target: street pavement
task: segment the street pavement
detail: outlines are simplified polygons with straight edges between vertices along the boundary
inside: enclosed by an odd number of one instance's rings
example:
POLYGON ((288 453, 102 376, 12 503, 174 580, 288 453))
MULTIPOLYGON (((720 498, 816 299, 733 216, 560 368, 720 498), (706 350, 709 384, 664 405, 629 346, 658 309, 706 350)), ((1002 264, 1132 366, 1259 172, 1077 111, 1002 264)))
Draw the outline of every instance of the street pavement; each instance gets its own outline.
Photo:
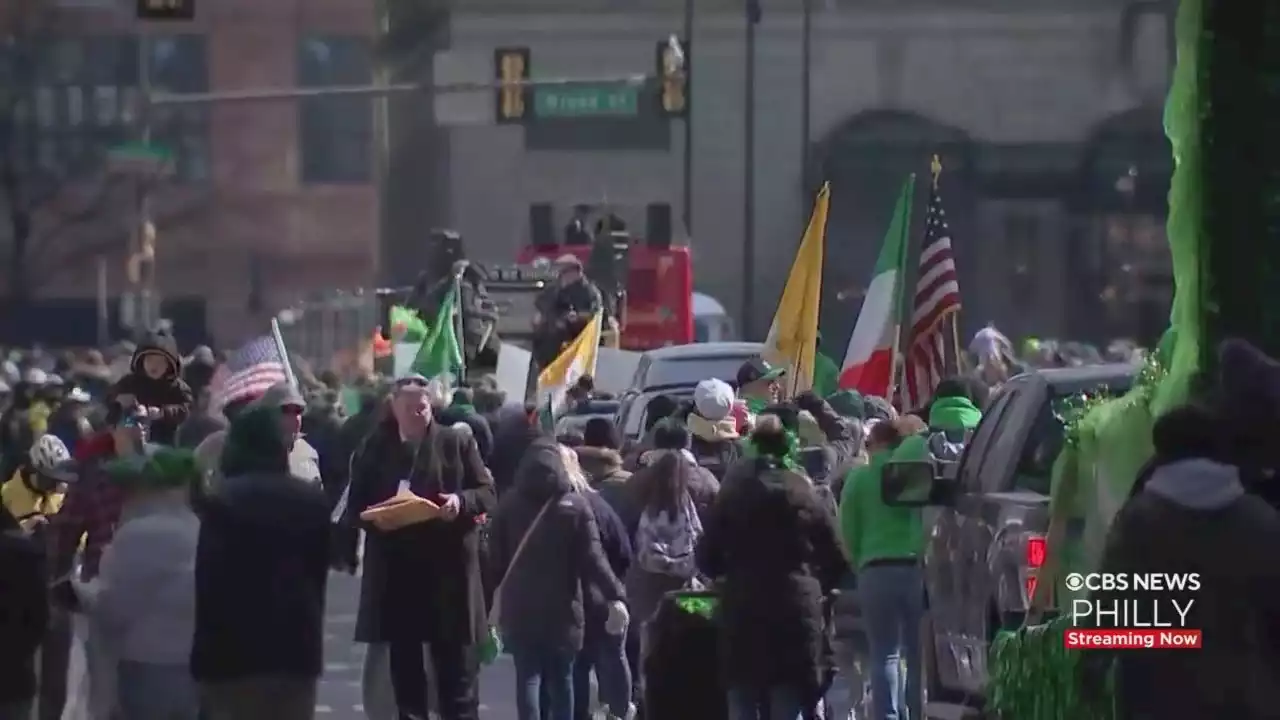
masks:
MULTIPOLYGON (((352 641, 359 598, 359 578, 334 572, 329 580, 325 640, 325 672, 318 691, 317 720, 394 720, 394 717, 369 717, 365 712, 362 686, 363 668, 367 646, 352 641)), ((509 656, 504 656, 483 671, 480 683, 481 696, 480 717, 486 720, 517 720, 514 704, 514 673, 509 656)))

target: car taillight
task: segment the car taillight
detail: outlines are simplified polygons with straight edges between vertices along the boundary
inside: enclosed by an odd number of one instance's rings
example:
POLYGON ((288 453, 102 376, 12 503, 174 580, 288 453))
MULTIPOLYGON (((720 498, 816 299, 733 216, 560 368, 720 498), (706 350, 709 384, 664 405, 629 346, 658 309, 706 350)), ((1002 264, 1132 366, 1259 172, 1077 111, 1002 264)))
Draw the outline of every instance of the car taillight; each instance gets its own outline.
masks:
POLYGON ((1038 580, 1037 576, 1032 575, 1025 578, 1025 596, 1028 602, 1035 596, 1038 580))
POLYGON ((1030 568, 1039 568, 1043 566, 1046 560, 1047 550, 1046 539, 1042 536, 1029 536, 1026 540, 1025 550, 1026 556, 1026 565, 1030 568))

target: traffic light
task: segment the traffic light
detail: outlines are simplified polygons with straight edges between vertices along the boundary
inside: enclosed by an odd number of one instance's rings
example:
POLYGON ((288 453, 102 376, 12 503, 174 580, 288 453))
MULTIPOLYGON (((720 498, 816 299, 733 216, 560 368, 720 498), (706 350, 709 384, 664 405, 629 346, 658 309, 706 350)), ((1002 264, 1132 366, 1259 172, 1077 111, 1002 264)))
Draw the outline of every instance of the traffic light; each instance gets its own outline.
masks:
POLYGON ((495 51, 495 66, 496 78, 499 82, 496 100, 497 123, 522 123, 529 117, 532 94, 529 87, 521 83, 530 79, 530 52, 528 48, 500 48, 495 51))
POLYGON ((657 43, 656 61, 657 67, 656 74, 659 80, 659 106, 660 114, 667 117, 683 117, 687 115, 689 106, 689 84, 690 58, 688 41, 671 38, 657 43))
POLYGON ((195 0, 137 0, 136 7, 137 18, 141 20, 193 20, 195 16, 195 0))

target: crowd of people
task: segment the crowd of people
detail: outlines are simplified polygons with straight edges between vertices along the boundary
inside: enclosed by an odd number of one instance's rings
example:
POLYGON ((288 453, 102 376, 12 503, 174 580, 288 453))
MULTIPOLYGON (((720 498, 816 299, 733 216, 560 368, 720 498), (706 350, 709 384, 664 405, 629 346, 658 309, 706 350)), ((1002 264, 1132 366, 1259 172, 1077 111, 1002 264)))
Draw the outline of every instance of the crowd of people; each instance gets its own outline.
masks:
MULTIPOLYGON (((122 377, 109 379, 106 359, 20 368, 2 419, 5 474, 0 542, 0 720, 60 719, 67 704, 68 658, 73 642, 82 642, 89 675, 89 716, 101 720, 284 720, 313 717, 322 669, 326 587, 331 571, 360 573, 361 595, 354 640, 384 653, 397 718, 477 719, 480 669, 503 652, 513 659, 520 720, 574 720, 591 717, 591 676, 608 718, 770 720, 922 717, 919 640, 923 593, 920 561, 926 532, 919 509, 886 505, 880 485, 886 463, 959 452, 1009 362, 994 369, 979 351, 976 371, 941 382, 928 408, 902 415, 886 400, 844 391, 784 398, 785 372, 756 357, 743 364, 733 382, 702 380, 689 400, 660 396, 649 403, 643 437, 627 445, 611 418, 592 417, 579 434, 552 435, 536 407, 507 400, 491 381, 455 390, 418 375, 362 384, 356 410, 347 417, 336 386, 283 383, 215 409, 209 398, 217 361, 205 348, 184 360, 165 334, 137 343, 122 377), (716 668, 697 664, 698 652, 664 653, 656 626, 673 594, 701 588, 715 594, 716 668), (437 504, 435 519, 390 529, 361 519, 366 510, 408 492, 437 504), (660 695, 683 677, 716 691, 673 698, 660 695)), ((1163 492, 1172 469, 1156 470, 1139 495, 1163 492)), ((1266 533, 1273 512, 1250 518, 1266 533)), ((589 381, 573 393, 588 398, 589 381)))

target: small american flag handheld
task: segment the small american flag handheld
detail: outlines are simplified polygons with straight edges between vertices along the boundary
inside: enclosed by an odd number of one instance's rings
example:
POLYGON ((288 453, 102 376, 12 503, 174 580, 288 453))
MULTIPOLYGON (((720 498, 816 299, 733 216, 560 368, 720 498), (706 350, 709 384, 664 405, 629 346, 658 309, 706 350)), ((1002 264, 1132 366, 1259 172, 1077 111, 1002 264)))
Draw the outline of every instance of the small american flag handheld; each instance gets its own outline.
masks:
POLYGON ((220 408, 240 400, 257 397, 274 385, 288 381, 287 359, 283 357, 275 339, 270 333, 252 340, 231 354, 227 361, 218 367, 211 381, 211 403, 213 407, 220 408))

